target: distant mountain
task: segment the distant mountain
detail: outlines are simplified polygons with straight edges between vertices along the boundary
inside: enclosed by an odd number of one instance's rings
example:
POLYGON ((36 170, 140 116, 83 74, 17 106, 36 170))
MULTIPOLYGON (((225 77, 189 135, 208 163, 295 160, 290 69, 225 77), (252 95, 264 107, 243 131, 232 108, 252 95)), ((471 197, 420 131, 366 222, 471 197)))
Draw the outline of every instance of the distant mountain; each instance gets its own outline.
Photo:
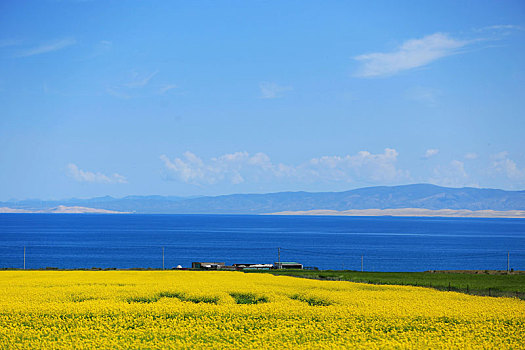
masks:
POLYGON ((525 210, 525 191, 507 191, 495 189, 461 188, 449 188, 426 184, 413 184, 415 185, 370 187, 341 192, 286 192, 263 194, 241 194, 187 198, 181 197, 151 196, 128 196, 123 198, 103 197, 88 199, 70 199, 62 201, 43 201, 35 200, 0 202, 0 206, 15 209, 40 210, 61 206, 78 206, 122 212, 180 214, 255 214, 294 211, 326 210, 343 211, 355 209, 390 209, 413 208, 436 210, 446 209, 461 210, 493 210, 497 211, 518 210, 525 210))

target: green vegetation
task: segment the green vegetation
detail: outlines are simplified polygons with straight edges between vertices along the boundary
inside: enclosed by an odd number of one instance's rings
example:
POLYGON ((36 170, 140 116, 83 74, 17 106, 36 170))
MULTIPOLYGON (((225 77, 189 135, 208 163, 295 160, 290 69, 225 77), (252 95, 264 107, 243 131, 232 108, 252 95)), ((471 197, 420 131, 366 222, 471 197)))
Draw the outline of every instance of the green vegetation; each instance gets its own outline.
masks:
POLYGON ((267 298, 263 296, 256 296, 255 294, 249 293, 239 293, 231 292, 233 293, 229 293, 234 299, 237 304, 253 304, 264 303, 269 302, 267 298))
POLYGON ((89 300, 94 300, 95 298, 90 296, 72 295, 71 294, 70 301, 75 302, 83 302, 89 300))
POLYGON ((344 270, 321 270, 317 271, 305 270, 272 270, 268 271, 257 271, 260 273, 270 273, 274 275, 282 275, 323 280, 329 280, 348 281, 364 283, 396 285, 407 285, 427 287, 443 290, 457 291, 471 294, 482 295, 519 297, 525 299, 525 274, 496 274, 448 273, 412 272, 360 272, 344 270))
POLYGON ((326 300, 316 297, 307 297, 300 295, 297 294, 290 297, 291 299, 298 300, 308 303, 311 306, 327 306, 332 305, 332 303, 326 300))
POLYGON ((131 297, 126 299, 128 303, 151 303, 159 301, 157 296, 152 296, 154 297, 131 297))
POLYGON ((177 292, 168 291, 164 291, 157 294, 159 298, 165 297, 166 298, 177 298, 181 300, 187 299, 186 298, 186 297, 183 293, 177 292))
POLYGON ((149 296, 131 297, 126 299, 128 303, 150 303, 157 302, 161 298, 176 298, 182 301, 186 301, 194 303, 204 303, 215 304, 219 301, 219 297, 215 296, 187 296, 186 294, 178 292, 164 291, 148 297, 149 296))

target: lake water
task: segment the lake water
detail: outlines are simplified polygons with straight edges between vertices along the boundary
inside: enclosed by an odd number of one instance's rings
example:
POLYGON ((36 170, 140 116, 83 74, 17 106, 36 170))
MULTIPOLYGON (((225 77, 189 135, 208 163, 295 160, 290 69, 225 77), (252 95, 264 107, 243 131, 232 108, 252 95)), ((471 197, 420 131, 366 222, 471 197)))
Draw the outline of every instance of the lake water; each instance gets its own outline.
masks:
POLYGON ((510 252, 510 267, 516 270, 525 270, 525 219, 435 218, 361 217, 221 215, 97 215, 75 214, 0 214, 0 268, 23 268, 24 245, 26 249, 26 268, 56 267, 61 268, 125 268, 142 267, 161 268, 163 246, 166 269, 177 266, 190 267, 192 261, 204 261, 232 263, 275 263, 278 258, 278 248, 281 247, 281 261, 295 261, 322 269, 342 269, 361 270, 361 260, 365 271, 417 271, 447 269, 507 269, 507 252, 510 252))

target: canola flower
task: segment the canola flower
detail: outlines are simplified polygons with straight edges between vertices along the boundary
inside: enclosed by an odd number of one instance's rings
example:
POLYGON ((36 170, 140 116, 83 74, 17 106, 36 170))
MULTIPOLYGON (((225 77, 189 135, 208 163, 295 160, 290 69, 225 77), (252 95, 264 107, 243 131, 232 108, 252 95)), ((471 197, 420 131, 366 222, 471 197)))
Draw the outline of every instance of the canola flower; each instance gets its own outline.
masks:
POLYGON ((246 274, 239 272, 151 271, 2 271, 0 275, 0 349, 118 349, 129 348, 168 349, 337 349, 360 348, 372 349, 399 348, 483 348, 516 349, 525 348, 525 301, 513 298, 498 298, 474 296, 410 286, 382 286, 336 281, 320 281, 265 274, 246 274))

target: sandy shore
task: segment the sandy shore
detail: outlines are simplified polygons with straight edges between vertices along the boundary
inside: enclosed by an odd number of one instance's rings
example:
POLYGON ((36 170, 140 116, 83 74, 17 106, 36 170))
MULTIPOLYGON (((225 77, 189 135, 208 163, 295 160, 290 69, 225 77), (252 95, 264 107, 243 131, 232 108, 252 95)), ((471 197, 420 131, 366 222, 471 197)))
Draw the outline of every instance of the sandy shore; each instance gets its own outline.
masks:
POLYGON ((130 212, 122 212, 110 210, 92 208, 76 206, 63 206, 61 205, 56 207, 47 209, 39 210, 16 209, 5 207, 0 207, 0 213, 57 213, 61 214, 65 213, 78 214, 82 213, 101 214, 126 214, 130 212))
POLYGON ((480 211, 446 209, 436 210, 413 208, 404 208, 402 209, 355 209, 343 211, 331 210, 290 211, 286 211, 266 214, 267 215, 313 215, 336 216, 387 216, 410 217, 467 217, 490 218, 525 218, 525 210, 496 211, 492 210, 478 210, 480 211))

